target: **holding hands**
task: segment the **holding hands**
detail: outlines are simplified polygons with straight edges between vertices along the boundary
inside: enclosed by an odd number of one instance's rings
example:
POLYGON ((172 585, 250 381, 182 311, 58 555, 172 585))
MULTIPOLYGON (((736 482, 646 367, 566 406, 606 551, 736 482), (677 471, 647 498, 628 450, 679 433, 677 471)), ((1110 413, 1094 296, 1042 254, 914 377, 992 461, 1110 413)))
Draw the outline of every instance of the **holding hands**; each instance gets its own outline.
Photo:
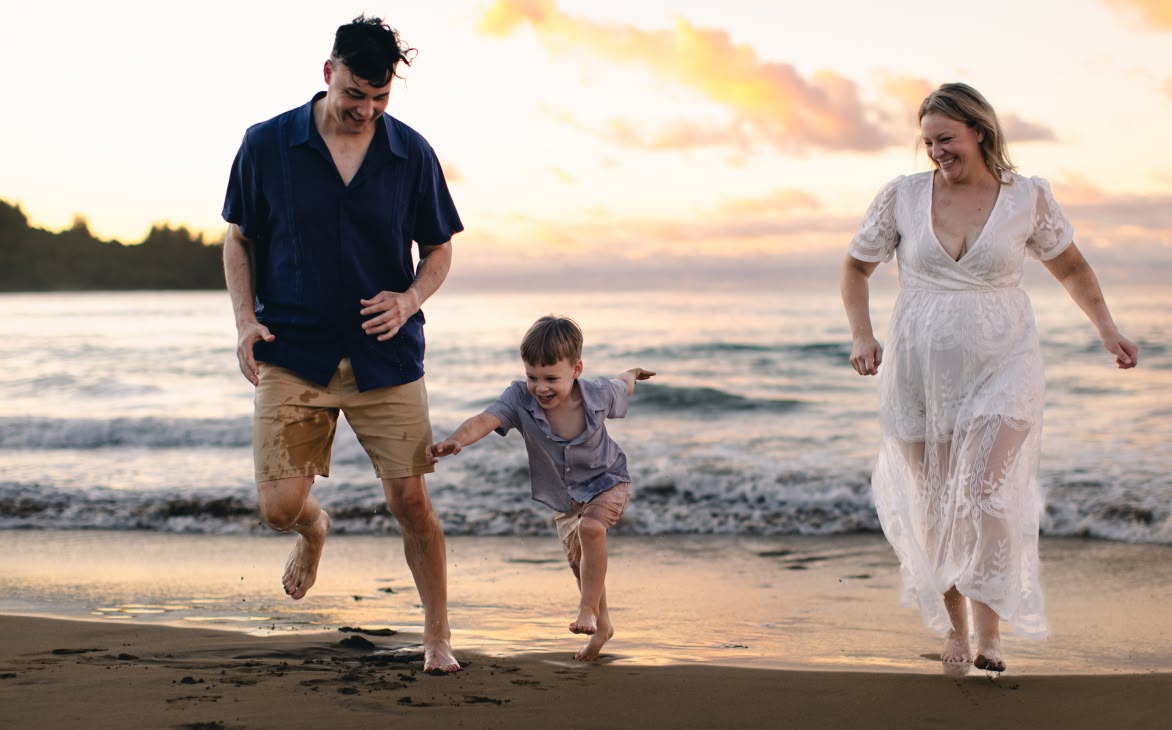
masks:
POLYGON ((450 438, 443 441, 429 445, 426 451, 428 457, 432 463, 436 463, 440 457, 459 454, 463 447, 459 442, 450 438))

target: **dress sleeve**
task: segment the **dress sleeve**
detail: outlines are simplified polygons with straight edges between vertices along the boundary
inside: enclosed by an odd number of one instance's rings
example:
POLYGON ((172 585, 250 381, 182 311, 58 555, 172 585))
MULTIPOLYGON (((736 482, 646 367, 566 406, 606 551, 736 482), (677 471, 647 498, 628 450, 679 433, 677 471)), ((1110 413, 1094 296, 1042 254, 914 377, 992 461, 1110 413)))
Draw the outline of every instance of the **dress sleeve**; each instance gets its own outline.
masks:
POLYGON ((1042 261, 1048 261, 1060 255, 1073 241, 1074 233, 1072 225, 1053 196, 1048 182, 1040 177, 1029 178, 1035 189, 1035 208, 1033 230, 1026 242, 1026 250, 1032 256, 1042 261))
POLYGON ((851 241, 848 251, 851 256, 859 260, 869 262, 885 262, 891 259, 900 240, 895 213, 898 190, 904 177, 900 176, 889 182, 873 200, 855 236, 851 241))

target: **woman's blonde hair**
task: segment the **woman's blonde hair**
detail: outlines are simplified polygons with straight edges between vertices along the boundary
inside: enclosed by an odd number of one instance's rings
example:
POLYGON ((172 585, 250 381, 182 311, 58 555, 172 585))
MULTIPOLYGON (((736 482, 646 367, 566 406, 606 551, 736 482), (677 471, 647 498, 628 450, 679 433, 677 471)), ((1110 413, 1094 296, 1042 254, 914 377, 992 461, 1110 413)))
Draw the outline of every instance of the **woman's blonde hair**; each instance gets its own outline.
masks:
POLYGON ((1001 183, 1008 184, 1013 180, 1006 174, 1017 170, 1009 158, 1003 131, 993 108, 978 91, 964 83, 945 83, 927 96, 920 105, 917 119, 921 121, 926 114, 935 113, 965 124, 969 128, 982 133, 980 148, 985 165, 1001 183))

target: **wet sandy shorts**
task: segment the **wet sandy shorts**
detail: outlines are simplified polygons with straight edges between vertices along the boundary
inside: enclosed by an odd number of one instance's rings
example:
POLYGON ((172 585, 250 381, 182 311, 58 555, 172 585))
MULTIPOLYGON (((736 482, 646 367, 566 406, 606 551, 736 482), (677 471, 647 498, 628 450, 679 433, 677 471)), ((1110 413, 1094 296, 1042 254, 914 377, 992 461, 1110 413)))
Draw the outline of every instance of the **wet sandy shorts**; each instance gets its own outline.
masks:
POLYGON ((343 413, 369 457, 380 480, 419 475, 435 471, 425 452, 433 437, 429 416, 426 387, 423 378, 411 383, 359 392, 349 359, 343 359, 328 385, 324 388, 281 367, 259 361, 260 382, 256 390, 253 432, 254 462, 257 482, 294 477, 328 476, 333 442, 339 412, 343 413))
POLYGON ((581 563, 581 543, 578 530, 578 526, 582 517, 590 517, 604 524, 608 530, 615 525, 625 512, 631 496, 631 483, 622 483, 597 495, 587 503, 572 501, 569 513, 557 513, 555 520, 558 535, 570 564, 576 566, 581 563))

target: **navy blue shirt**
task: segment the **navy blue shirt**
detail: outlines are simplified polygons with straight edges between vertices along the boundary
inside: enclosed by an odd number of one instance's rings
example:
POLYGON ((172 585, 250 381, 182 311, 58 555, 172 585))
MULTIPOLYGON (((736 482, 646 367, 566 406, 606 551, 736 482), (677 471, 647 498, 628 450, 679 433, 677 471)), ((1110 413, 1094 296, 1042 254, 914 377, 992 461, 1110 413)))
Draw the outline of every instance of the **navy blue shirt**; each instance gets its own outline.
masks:
POLYGON ((276 335, 272 343, 258 342, 253 350, 256 359, 289 369, 310 381, 327 385, 342 357, 350 357, 360 391, 412 382, 423 376, 424 339, 422 310, 411 317, 393 338, 382 343, 361 329, 360 300, 384 291, 406 292, 415 275, 411 244, 442 245, 463 228, 433 149, 419 133, 385 113, 376 123, 376 131, 360 167, 348 186, 344 184, 313 121, 312 106, 325 92, 320 92, 307 104, 249 128, 233 163, 223 211, 224 220, 238 225, 245 237, 255 243, 254 269, 257 319, 276 335))

